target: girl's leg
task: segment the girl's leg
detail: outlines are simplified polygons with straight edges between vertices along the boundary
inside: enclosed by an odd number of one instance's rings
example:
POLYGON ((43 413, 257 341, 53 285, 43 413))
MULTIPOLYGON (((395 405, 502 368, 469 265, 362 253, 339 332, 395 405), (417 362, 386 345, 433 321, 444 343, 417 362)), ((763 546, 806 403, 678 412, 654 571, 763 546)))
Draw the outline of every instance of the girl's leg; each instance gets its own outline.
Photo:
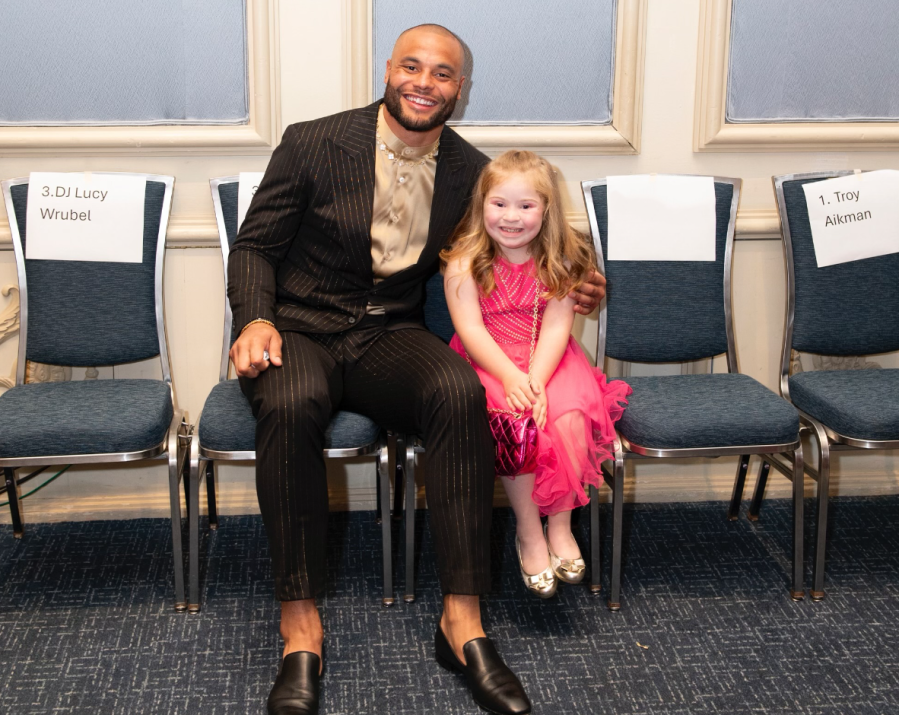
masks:
POLYGON ((558 558, 571 559, 581 558, 581 553, 571 530, 571 510, 566 510, 547 516, 547 537, 554 553, 558 558))
POLYGON ((528 574, 536 575, 549 567, 549 557, 543 533, 538 506, 532 501, 535 474, 526 474, 510 478, 502 478, 502 482, 516 517, 516 533, 520 542, 522 566, 528 574))
MULTIPOLYGON (((554 423, 557 428, 571 465, 576 470, 578 479, 582 478, 583 465, 587 457, 588 449, 586 438, 585 415, 579 411, 571 411, 559 416, 554 423)), ((547 517, 547 537, 554 553, 558 558, 571 559, 581 558, 581 553, 574 537, 571 532, 571 510, 564 510, 547 517)))

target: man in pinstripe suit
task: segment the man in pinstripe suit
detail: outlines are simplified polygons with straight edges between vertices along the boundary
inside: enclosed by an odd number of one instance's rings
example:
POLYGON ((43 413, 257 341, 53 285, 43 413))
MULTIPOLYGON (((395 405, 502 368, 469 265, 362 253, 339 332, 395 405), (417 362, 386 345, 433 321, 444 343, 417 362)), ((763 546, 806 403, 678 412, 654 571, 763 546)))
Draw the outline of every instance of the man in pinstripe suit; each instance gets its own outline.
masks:
MULTIPOLYGON (((386 66, 384 103, 288 127, 268 167, 229 257, 229 296, 239 334, 230 354, 257 419, 257 493, 271 548, 277 596, 282 603, 281 630, 285 658, 267 705, 271 714, 316 712, 323 632, 314 598, 324 587, 328 496, 322 449, 325 429, 337 407, 365 414, 384 427, 424 436, 429 456, 426 485, 445 606, 436 634, 437 660, 464 673, 477 703, 496 713, 528 713, 531 705, 518 680, 504 664, 481 628, 479 598, 490 586, 489 534, 491 519, 494 451, 481 384, 466 362, 422 326, 423 284, 437 268, 438 254, 464 212, 475 181, 487 158, 444 125, 461 95, 464 52, 458 37, 438 25, 423 25, 402 33, 386 66)), ((598 275, 580 298, 582 312, 591 312, 604 292, 598 275)))

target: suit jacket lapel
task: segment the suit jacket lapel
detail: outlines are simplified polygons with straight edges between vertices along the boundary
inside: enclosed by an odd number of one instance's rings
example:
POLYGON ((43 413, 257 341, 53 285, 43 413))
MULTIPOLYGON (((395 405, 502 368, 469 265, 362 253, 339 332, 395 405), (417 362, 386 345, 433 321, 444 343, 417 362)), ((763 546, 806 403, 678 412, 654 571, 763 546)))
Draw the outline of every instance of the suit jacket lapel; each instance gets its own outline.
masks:
POLYGON ((446 126, 441 134, 430 218, 428 239, 418 264, 428 266, 435 262, 440 251, 444 246, 460 217, 460 207, 466 199, 466 172, 462 171, 468 165, 461 152, 456 133, 446 126))
POLYGON ((370 231, 374 192, 374 148, 379 102, 368 106, 348 114, 348 121, 335 136, 334 142, 335 148, 331 172, 337 220, 342 243, 351 264, 355 265, 360 274, 370 281, 372 272, 370 231))

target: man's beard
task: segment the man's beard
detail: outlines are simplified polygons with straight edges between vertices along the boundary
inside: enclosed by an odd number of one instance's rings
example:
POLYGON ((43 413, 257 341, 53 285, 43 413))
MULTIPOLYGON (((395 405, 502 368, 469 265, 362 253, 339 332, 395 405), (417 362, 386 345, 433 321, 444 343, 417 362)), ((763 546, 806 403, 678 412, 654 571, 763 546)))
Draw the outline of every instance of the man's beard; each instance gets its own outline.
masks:
POLYGON ((456 96, 444 101, 443 106, 439 105, 436 113, 429 118, 415 119, 404 115, 401 103, 401 95, 399 91, 388 83, 385 88, 384 97, 384 104, 386 109, 395 120, 406 130, 416 132, 426 132, 444 124, 452 115, 456 104, 456 96))

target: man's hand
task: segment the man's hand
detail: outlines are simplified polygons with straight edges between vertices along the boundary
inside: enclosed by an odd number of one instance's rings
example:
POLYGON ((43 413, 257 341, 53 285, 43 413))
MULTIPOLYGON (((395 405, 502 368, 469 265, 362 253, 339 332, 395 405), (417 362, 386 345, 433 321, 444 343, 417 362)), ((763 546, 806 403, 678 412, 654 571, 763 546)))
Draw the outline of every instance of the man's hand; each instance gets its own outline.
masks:
POLYGON ((243 331, 232 346, 229 354, 238 375, 242 377, 256 378, 271 365, 280 367, 282 363, 281 356, 282 339, 277 330, 266 323, 259 322, 251 324, 243 331), (268 352, 268 360, 263 354, 268 352))
POLYGON ((574 311, 583 315, 589 315, 598 307, 605 295, 606 280, 599 272, 594 270, 587 278, 586 282, 576 291, 572 291, 569 295, 575 302, 574 311))

